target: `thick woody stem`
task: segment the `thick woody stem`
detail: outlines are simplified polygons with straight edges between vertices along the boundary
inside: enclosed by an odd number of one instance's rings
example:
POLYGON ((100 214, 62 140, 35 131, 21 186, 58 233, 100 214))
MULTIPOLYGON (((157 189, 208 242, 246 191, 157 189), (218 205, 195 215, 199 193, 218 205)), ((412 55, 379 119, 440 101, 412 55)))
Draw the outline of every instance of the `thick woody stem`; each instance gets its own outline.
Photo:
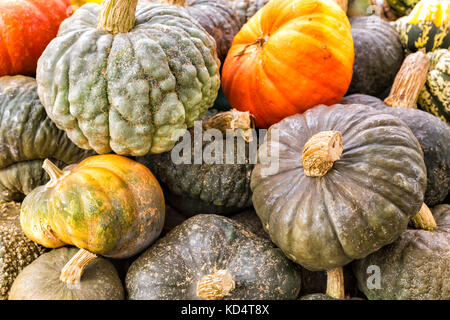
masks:
POLYGON ((205 300, 221 300, 231 292, 235 287, 235 283, 229 270, 225 269, 226 270, 219 270, 211 274, 203 276, 199 281, 197 288, 197 294, 200 299, 205 300))
POLYGON ((302 163, 306 176, 320 177, 326 174, 332 167, 335 161, 339 159, 343 152, 342 135, 339 131, 323 131, 314 135, 305 143, 302 154, 302 163))
POLYGON ((63 268, 60 275, 60 280, 67 284, 75 284, 79 283, 84 271, 86 267, 92 260, 96 259, 97 255, 94 254, 84 249, 80 249, 69 261, 63 268))
POLYGON ((422 89, 426 81, 430 63, 429 59, 426 54, 424 48, 416 53, 408 55, 405 59, 400 69, 395 78, 395 80, 389 95, 384 101, 386 105, 394 107, 417 108, 417 100, 422 89))
POLYGON ((436 228, 437 225, 431 211, 428 206, 424 203, 423 203, 421 208, 419 211, 411 220, 415 228, 419 229, 430 230, 430 231, 436 228))
POLYGON ((138 0, 104 0, 101 4, 101 6, 97 22, 97 29, 102 30, 109 32, 113 34, 129 32, 133 27, 135 23, 135 13, 138 0))
POLYGON ((336 299, 345 299, 344 280, 343 271, 343 267, 339 267, 334 269, 327 271, 327 286, 326 293, 327 295, 336 299))
POLYGON ((253 140, 253 130, 255 126, 255 121, 254 116, 249 113, 251 112, 243 112, 234 109, 224 112, 218 113, 203 123, 204 130, 213 129, 218 129, 224 134, 230 131, 232 131, 234 135, 241 135, 245 141, 250 142, 253 140))
POLYGON ((42 167, 47 173, 50 177, 50 181, 46 184, 46 188, 53 188, 58 182, 61 179, 66 175, 69 173, 61 170, 54 164, 48 159, 45 159, 43 163, 42 167))

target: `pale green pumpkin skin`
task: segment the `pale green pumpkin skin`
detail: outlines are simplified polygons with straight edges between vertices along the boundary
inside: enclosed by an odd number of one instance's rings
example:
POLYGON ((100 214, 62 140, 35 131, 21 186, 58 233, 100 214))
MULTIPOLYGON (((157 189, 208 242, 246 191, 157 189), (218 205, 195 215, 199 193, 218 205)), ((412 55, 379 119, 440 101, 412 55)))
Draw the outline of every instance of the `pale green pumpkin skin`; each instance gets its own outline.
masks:
POLYGON ((39 60, 37 70, 38 94, 49 116, 59 128, 66 131, 70 139, 81 148, 94 150, 98 153, 114 152, 123 155, 141 156, 150 153, 159 153, 170 150, 181 135, 212 106, 220 86, 219 61, 217 57, 215 41, 197 22, 180 8, 168 5, 150 4, 137 7, 135 26, 127 33, 111 34, 96 28, 100 6, 89 2, 62 23, 57 36, 48 46, 39 60))

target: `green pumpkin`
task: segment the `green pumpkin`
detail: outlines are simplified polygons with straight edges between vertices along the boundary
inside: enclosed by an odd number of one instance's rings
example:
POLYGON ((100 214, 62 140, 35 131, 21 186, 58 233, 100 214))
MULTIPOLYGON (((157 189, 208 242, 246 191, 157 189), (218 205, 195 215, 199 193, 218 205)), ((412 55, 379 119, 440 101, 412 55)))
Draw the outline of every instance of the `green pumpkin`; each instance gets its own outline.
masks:
POLYGON ((39 99, 37 92, 37 85, 34 77, 18 76, 8 76, 0 77, 0 200, 7 201, 19 201, 34 188, 47 182, 49 178, 42 169, 42 164, 45 158, 54 158, 59 165, 70 164, 77 162, 91 154, 92 152, 80 149, 70 141, 65 133, 57 128, 53 122, 49 119, 39 99))
POLYGON ((6 300, 11 286, 20 271, 45 252, 44 248, 28 239, 24 234, 21 228, 19 220, 20 203, 11 202, 0 203, 0 300, 6 300))
POLYGON ((61 24, 57 37, 51 41, 39 60, 37 70, 38 93, 48 115, 60 129, 65 130, 70 139, 81 148, 92 149, 99 153, 113 152, 124 155, 140 156, 150 153, 159 153, 170 150, 187 129, 211 107, 216 97, 220 84, 219 66, 214 39, 181 8, 169 5, 153 4, 138 7, 135 13, 137 0, 105 0, 101 5, 89 3, 80 8, 61 24))
POLYGON ((369 108, 363 105, 349 105, 317 106, 301 114, 293 115, 270 127, 263 143, 258 150, 258 161, 252 173, 251 183, 253 205, 272 241, 291 259, 311 271, 328 270, 342 266, 355 259, 362 258, 395 240, 406 229, 409 219, 417 213, 421 207, 426 186, 426 170, 420 146, 410 129, 398 118, 369 108), (278 157, 269 155, 277 154, 273 151, 278 149, 278 157))
POLYGON ((360 288, 370 300, 390 300, 394 299, 407 300, 450 300, 450 283, 448 277, 448 273, 450 269, 450 205, 445 204, 437 206, 431 210, 438 226, 432 231, 409 229, 403 232, 401 236, 393 243, 368 256, 364 259, 355 261, 353 265, 355 273, 360 288), (379 288, 368 288, 368 277, 367 268, 372 265, 378 266, 380 270, 380 283, 379 288))
POLYGON ((67 262, 77 253, 78 249, 74 248, 65 247, 56 249, 42 255, 21 271, 10 289, 9 300, 124 300, 124 289, 116 270, 112 264, 108 260, 98 257, 87 265, 79 284, 69 285, 63 282, 59 279, 61 271, 67 262))
POLYGON ((442 120, 450 124, 450 51, 446 49, 440 49, 427 54, 430 60, 430 70, 427 76, 427 80, 424 87, 423 87, 418 99, 418 104, 420 108, 438 117, 442 120))
POLYGON ((208 214, 201 214, 188 219, 169 233, 146 251, 130 266, 126 279, 126 288, 130 300, 150 300, 159 299, 196 300, 200 299, 211 300, 226 299, 224 300, 296 299, 300 289, 300 275, 292 262, 288 260, 278 248, 274 247, 270 241, 260 238, 247 230, 244 226, 226 217, 208 214))
POLYGON ((349 0, 348 2, 347 13, 347 17, 367 16, 374 14, 374 10, 372 2, 372 0, 349 0))
POLYGON ((387 0, 387 2, 390 8, 399 16, 403 16, 409 14, 414 7, 421 0, 387 0))

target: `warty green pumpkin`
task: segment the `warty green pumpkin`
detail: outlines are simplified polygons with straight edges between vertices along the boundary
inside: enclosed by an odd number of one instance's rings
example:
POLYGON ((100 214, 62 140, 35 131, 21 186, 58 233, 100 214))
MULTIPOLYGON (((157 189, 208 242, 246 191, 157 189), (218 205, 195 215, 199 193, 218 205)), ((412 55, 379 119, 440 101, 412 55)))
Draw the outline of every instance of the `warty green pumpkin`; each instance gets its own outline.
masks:
POLYGON ((117 272, 112 263, 105 259, 100 257, 89 263, 84 271, 83 275, 80 282, 74 285, 68 285, 60 280, 60 270, 76 255, 78 250, 72 247, 65 247, 56 249, 42 255, 21 271, 13 284, 10 291, 9 300, 123 300, 125 296, 123 286, 117 272))
POLYGON ((21 270, 45 252, 45 248, 33 242, 26 237, 23 232, 20 225, 19 219, 20 203, 14 202, 4 202, 0 204, 0 300, 6 300, 11 286, 21 270))
POLYGON ((163 186, 168 203, 187 217, 200 213, 229 214, 241 211, 251 206, 250 176, 254 165, 251 159, 250 147, 248 142, 253 138, 253 117, 247 112, 240 112, 236 110, 219 113, 212 111, 207 113, 197 127, 190 129, 172 151, 156 155, 149 155, 136 159, 151 170, 163 186), (213 134, 217 133, 220 140, 208 139, 206 133, 213 134), (216 145, 222 146, 222 153, 215 155, 216 145), (226 130, 233 134, 226 136, 226 130), (203 156, 197 161, 197 155, 203 156), (228 152, 231 147, 233 155, 228 152), (180 157, 175 161, 175 156, 180 157), (216 131, 208 131, 212 128, 216 131))
POLYGON ((387 22, 376 15, 350 18, 352 36, 355 50, 355 60, 353 66, 353 76, 347 94, 360 93, 376 96, 382 95, 392 84, 396 75, 402 64, 404 56, 402 46, 398 35, 395 29, 387 22))
POLYGON ((386 0, 387 3, 392 10, 399 16, 403 16, 409 14, 411 11, 420 0, 386 0))
POLYGON ((219 67, 220 63, 217 57, 215 41, 199 24, 183 10, 170 5, 150 4, 136 8, 137 0, 106 0, 100 5, 89 3, 80 8, 61 24, 57 37, 49 44, 39 60, 37 71, 38 93, 48 115, 60 129, 65 130, 69 138, 79 147, 94 150, 98 153, 114 152, 123 155, 141 156, 149 153, 159 153, 170 150, 182 134, 212 106, 220 85, 219 67))
POLYGON ((34 188, 47 182, 49 177, 41 168, 45 158, 53 158, 60 166, 77 162, 93 153, 79 148, 73 144, 64 132, 58 129, 54 123, 49 119, 44 108, 39 99, 37 92, 37 85, 34 78, 23 76, 5 76, 0 78, 0 200, 7 201, 19 201, 34 188))
POLYGON ((357 260, 353 264, 359 287, 370 300, 391 300, 395 299, 406 300, 450 300, 450 283, 448 277, 448 273, 450 269, 450 204, 437 205, 432 210, 437 227, 433 231, 412 229, 405 230, 395 242, 382 248, 378 251, 361 260, 357 260), (366 269, 373 264, 379 267, 381 273, 379 289, 369 289, 366 269))
POLYGON ((434 51, 427 54, 430 61, 430 69, 427 75, 427 79, 424 87, 423 87, 418 99, 418 104, 420 108, 438 117, 442 120, 450 124, 450 51, 446 49, 440 49, 435 51, 434 51))
POLYGON ((242 225, 226 217, 210 214, 199 214, 187 220, 175 228, 146 251, 131 265, 126 278, 126 287, 129 299, 134 300, 165 300, 169 299, 186 300, 240 300, 295 299, 298 295, 301 283, 300 275, 292 262, 288 260, 278 248, 274 247, 270 241, 260 238, 248 230, 242 225))

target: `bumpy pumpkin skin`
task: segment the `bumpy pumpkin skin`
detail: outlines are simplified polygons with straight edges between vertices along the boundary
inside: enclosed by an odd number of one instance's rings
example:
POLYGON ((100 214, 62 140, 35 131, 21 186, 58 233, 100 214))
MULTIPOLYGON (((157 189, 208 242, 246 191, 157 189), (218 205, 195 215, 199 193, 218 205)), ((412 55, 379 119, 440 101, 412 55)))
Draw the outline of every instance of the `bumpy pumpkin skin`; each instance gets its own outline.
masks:
POLYGON ((417 213, 422 205, 426 184, 426 171, 420 146, 409 128, 397 118, 360 105, 335 105, 331 107, 320 105, 302 114, 291 116, 270 128, 264 142, 258 150, 260 163, 256 164, 251 176, 252 200, 256 211, 271 239, 291 259, 311 271, 331 269, 342 266, 355 259, 364 257, 393 241, 406 229, 409 219, 417 213), (307 140, 319 132, 328 130, 341 131, 343 139, 343 154, 323 177, 306 177, 302 164, 302 149, 307 140), (274 160, 279 162, 278 170, 267 171, 274 160), (279 147, 279 160, 268 156, 279 147), (279 132, 279 142, 271 137, 279 132))
MULTIPOLYGON (((190 129, 191 141, 191 164, 182 163, 177 165, 172 161, 171 152, 155 155, 148 155, 144 157, 140 157, 136 160, 148 167, 164 187, 167 201, 182 214, 188 217, 201 213, 209 213, 227 215, 241 211, 251 206, 250 176, 254 166, 249 160, 249 145, 245 142, 245 155, 246 163, 238 163, 237 139, 242 139, 241 137, 235 138, 233 142, 235 159, 233 164, 226 164, 226 149, 227 139, 223 140, 223 164, 209 164, 204 161, 200 164, 194 164, 194 129, 190 129)), ((203 140, 202 153, 213 146, 214 142, 203 140)), ((216 113, 210 110, 201 120, 205 121, 216 113)))
POLYGON ((357 93, 361 93, 378 96, 391 86, 397 73, 400 68, 404 58, 403 49, 396 31, 389 23, 375 15, 367 17, 356 17, 350 19, 352 30, 352 34, 355 50, 355 61, 353 65, 353 74, 351 83, 349 88, 347 94, 357 93))
POLYGON ((94 154, 90 151, 82 150, 72 143, 65 133, 57 128, 55 124, 49 119, 44 108, 39 99, 37 92, 37 85, 34 78, 23 76, 5 76, 0 78, 0 200, 7 201, 19 201, 34 188, 47 182, 49 178, 41 168, 43 159, 48 158, 60 160, 59 165, 75 163, 88 156, 94 154))
POLYGON ((418 105, 424 110, 438 117, 442 120, 450 124, 450 51, 446 49, 440 49, 427 54, 430 60, 430 70, 427 76, 427 80, 418 98, 418 105))
POLYGON ((409 14, 416 4, 420 2, 420 0, 387 0, 388 5, 389 3, 390 8, 394 10, 394 11, 397 15, 402 16, 409 14))
POLYGON ((330 105, 339 102, 347 90, 351 81, 354 56, 354 50, 349 21, 342 9, 332 0, 271 0, 246 23, 235 37, 222 69, 222 87, 231 106, 239 111, 249 111, 255 118, 257 127, 266 128, 288 116, 302 112, 318 104, 330 105))
POLYGON ((0 76, 21 74, 31 76, 35 74, 37 61, 49 42, 56 36, 60 23, 69 16, 72 12, 70 5, 70 0, 50 0, 46 1, 38 0, 24 0, 20 1, 0 0, 0 21, 2 21, 0 28, 0 33, 2 36, 0 39, 0 76))
POLYGON ((367 105, 385 113, 393 115, 405 122, 412 131, 420 144, 422 150, 424 154, 424 160, 427 170, 427 186, 424 199, 425 203, 430 207, 443 202, 450 188, 450 150, 448 141, 450 141, 450 126, 436 117, 428 113, 421 110, 388 106, 380 99, 366 95, 354 94, 343 98, 341 104, 353 104, 357 103, 367 105))
POLYGON ((257 11, 263 7, 269 0, 228 0, 235 13, 239 19, 241 26, 243 26, 249 19, 255 15, 257 11))
POLYGON ((10 287, 21 270, 45 252, 45 248, 33 242, 26 237, 23 232, 20 225, 19 219, 20 203, 12 202, 0 203, 0 300, 7 300, 10 287))
POLYGON ((142 165, 127 158, 116 155, 102 155, 87 158, 71 169, 63 171, 66 175, 59 180, 55 187, 45 185, 37 188, 27 195, 22 204, 20 221, 25 234, 34 241, 50 248, 55 248, 70 244, 97 254, 113 258, 126 258, 138 253, 151 244, 160 235, 164 222, 164 198, 159 184, 150 171, 142 165))
POLYGON ((450 269, 450 205, 443 204, 431 209, 438 227, 432 231, 409 229, 403 232, 398 240, 363 259, 354 262, 353 266, 360 288, 370 300, 388 299, 411 300, 450 300, 450 284, 447 273, 450 269), (381 289, 367 289, 367 267, 374 264, 380 268, 381 276, 381 289))
POLYGON ((198 300, 196 289, 198 281, 205 275, 210 274, 221 269, 229 269, 235 283, 235 289, 231 291, 229 296, 225 296, 224 300, 296 299, 300 289, 300 275, 293 264, 283 255, 280 249, 273 246, 270 241, 258 237, 249 231, 242 225, 228 218, 222 216, 201 214, 193 217, 178 226, 144 253, 131 265, 126 278, 126 287, 129 299, 134 300, 172 299, 183 300, 189 299, 198 300))
POLYGON ((116 270, 111 262, 103 258, 99 257, 89 263, 86 268, 82 276, 79 284, 73 285, 68 285, 62 282, 59 278, 62 269, 69 260, 78 250, 74 248, 65 247, 56 249, 44 254, 34 261, 23 270, 21 272, 14 282, 9 295, 9 300, 124 300, 124 289, 116 270))
POLYGON ((186 128, 192 126, 194 121, 202 116, 213 103, 220 85, 219 66, 214 39, 196 22, 183 11, 173 6, 150 4, 137 7, 135 25, 131 31, 114 35, 96 28, 100 5, 89 3, 79 9, 68 19, 62 23, 57 36, 48 46, 39 60, 37 71, 38 93, 49 116, 59 128, 66 131, 70 139, 81 148, 94 150, 98 153, 107 153, 113 151, 118 154, 140 156, 150 153, 159 153, 170 150, 186 128))

